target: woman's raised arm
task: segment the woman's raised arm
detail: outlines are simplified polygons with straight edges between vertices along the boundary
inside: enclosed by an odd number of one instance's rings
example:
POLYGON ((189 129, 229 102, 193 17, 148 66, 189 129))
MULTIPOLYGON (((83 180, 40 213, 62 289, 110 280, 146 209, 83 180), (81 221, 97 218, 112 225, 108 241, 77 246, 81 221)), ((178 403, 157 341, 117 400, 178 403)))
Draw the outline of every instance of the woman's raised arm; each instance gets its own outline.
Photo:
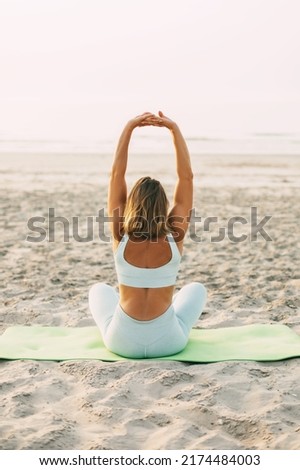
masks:
POLYGON ((110 176, 108 192, 108 215, 112 218, 111 229, 113 237, 119 241, 121 238, 120 227, 121 229, 121 218, 123 215, 127 197, 127 187, 125 177, 127 167, 128 155, 128 150, 131 137, 133 130, 137 127, 141 127, 149 124, 144 119, 154 116, 152 113, 145 113, 130 120, 124 128, 119 139, 115 153, 110 176))
POLYGON ((177 242, 182 242, 189 224, 193 202, 193 175, 190 158, 189 151, 184 138, 177 124, 169 118, 159 111, 159 116, 154 118, 150 117, 147 120, 160 127, 165 127, 169 129, 172 135, 176 153, 176 167, 178 179, 175 188, 173 200, 173 206, 169 214, 169 221, 177 234, 174 238, 175 238, 177 242))

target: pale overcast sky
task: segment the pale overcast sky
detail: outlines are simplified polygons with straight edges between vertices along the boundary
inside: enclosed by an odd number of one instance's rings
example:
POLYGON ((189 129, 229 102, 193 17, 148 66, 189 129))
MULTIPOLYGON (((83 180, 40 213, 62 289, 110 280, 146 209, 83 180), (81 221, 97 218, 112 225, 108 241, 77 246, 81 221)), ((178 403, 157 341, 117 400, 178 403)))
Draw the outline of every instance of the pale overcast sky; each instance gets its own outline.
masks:
POLYGON ((300 132, 300 4, 299 0, 46 0, 0 0, 0 138, 71 139, 99 139, 114 137, 128 118, 145 111, 156 112, 161 109, 180 123, 187 135, 203 135, 207 133, 264 132, 300 132))

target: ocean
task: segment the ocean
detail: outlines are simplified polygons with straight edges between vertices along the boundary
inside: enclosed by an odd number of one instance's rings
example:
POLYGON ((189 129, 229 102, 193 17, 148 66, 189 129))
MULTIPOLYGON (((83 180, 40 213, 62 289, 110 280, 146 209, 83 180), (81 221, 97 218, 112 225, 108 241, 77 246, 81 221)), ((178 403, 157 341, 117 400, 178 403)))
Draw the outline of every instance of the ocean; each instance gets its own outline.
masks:
MULTIPOLYGON (((300 132, 298 133, 261 133, 234 135, 213 135, 185 136, 191 155, 300 155, 300 132)), ((97 140, 88 139, 82 140, 46 140, 40 139, 34 140, 8 139, 0 138, 0 153, 61 154, 110 154, 114 153, 117 141, 117 137, 113 139, 100 138, 97 140)), ((130 145, 130 152, 138 154, 172 154, 174 150, 172 140, 168 134, 159 136, 138 134, 133 136, 130 145)))

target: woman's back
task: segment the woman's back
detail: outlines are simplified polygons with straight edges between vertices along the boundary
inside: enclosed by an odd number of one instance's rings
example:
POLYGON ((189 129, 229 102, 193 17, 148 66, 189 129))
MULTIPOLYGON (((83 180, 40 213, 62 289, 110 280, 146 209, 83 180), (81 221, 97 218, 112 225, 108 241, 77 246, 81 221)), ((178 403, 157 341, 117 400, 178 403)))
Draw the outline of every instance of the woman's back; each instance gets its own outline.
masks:
POLYGON ((171 305, 176 278, 181 258, 182 242, 176 243, 172 235, 160 237, 155 240, 150 240, 138 238, 133 236, 129 237, 125 235, 119 243, 115 243, 114 250, 115 263, 119 282, 120 300, 120 304, 125 312, 130 316, 138 320, 151 320, 161 315, 171 305))

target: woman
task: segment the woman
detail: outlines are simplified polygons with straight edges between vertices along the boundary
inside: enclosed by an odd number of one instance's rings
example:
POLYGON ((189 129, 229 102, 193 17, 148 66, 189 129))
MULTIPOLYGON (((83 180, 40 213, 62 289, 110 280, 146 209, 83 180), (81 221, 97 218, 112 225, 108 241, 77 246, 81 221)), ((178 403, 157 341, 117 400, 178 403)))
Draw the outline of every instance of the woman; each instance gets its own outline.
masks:
POLYGON ((149 113, 145 113, 129 121, 125 127, 119 140, 111 172, 108 196, 108 211, 111 222, 114 257, 119 286, 119 294, 114 288, 103 283, 98 283, 92 286, 89 293, 89 308, 101 332, 105 346, 114 353, 131 358, 146 358, 173 355, 184 349, 191 329, 201 314, 206 300, 206 289, 201 283, 193 282, 183 287, 175 296, 174 289, 182 253, 184 237, 188 228, 193 196, 193 176, 188 149, 178 125, 159 111, 159 116, 149 113), (168 201, 164 190, 159 181, 148 177, 139 178, 128 196, 125 178, 130 138, 135 128, 149 125, 168 128, 172 135, 176 152, 178 181, 175 189, 173 206, 168 213, 168 201))

